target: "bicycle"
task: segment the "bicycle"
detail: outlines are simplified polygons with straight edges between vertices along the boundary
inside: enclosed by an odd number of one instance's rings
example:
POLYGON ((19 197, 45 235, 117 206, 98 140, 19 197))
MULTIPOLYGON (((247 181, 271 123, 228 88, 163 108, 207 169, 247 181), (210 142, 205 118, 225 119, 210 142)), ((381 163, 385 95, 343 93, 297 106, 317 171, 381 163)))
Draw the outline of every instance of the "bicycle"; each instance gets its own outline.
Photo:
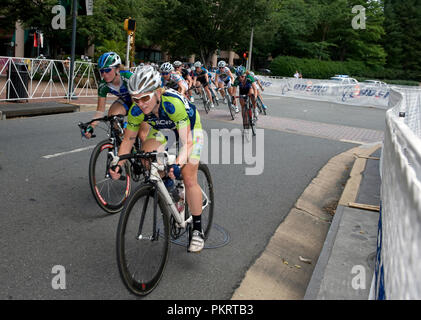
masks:
POLYGON ((204 88, 201 88, 201 86, 196 86, 193 88, 198 89, 199 89, 200 96, 202 100, 206 113, 209 113, 210 109, 210 102, 206 92, 204 88))
MULTIPOLYGON (((145 181, 135 190, 126 203, 121 214, 117 230, 117 259, 120 276, 127 289, 133 294, 140 296, 144 296, 150 293, 158 284, 163 274, 168 258, 170 237, 175 240, 187 232, 189 245, 192 235, 192 217, 185 198, 176 199, 171 196, 164 184, 159 172, 167 171, 169 166, 175 163, 176 157, 165 152, 160 153, 154 152, 125 155, 119 157, 113 156, 113 165, 117 164, 119 160, 130 159, 147 161, 149 165, 145 173, 145 181), (131 262, 131 258, 138 259, 131 262)), ((208 168, 205 164, 199 163, 198 181, 202 191, 202 223, 205 239, 207 239, 212 226, 214 205, 214 197, 212 179, 208 168)), ((176 180, 177 190, 184 190, 184 185, 182 180, 176 180)))
POLYGON ((236 119, 235 118, 235 114, 236 114, 235 108, 230 97, 232 97, 231 96, 228 91, 228 89, 225 85, 224 88, 219 88, 217 89, 218 91, 222 89, 223 91, 224 89, 224 95, 223 99, 226 99, 228 106, 228 108, 230 112, 232 120, 236 119))
POLYGON ((244 109, 242 116, 243 116, 243 126, 244 130, 247 129, 251 128, 253 136, 257 135, 256 134, 256 127, 257 117, 256 110, 253 106, 252 102, 249 95, 240 95, 235 98, 237 98, 245 100, 244 109))
MULTIPOLYGON (((127 163, 122 170, 124 171, 119 180, 117 181, 112 180, 109 171, 112 158, 109 153, 116 155, 118 154, 118 149, 121 144, 125 125, 123 115, 115 115, 113 116, 106 116, 102 118, 94 119, 85 123, 79 123, 78 125, 82 132, 82 136, 90 124, 97 121, 107 123, 107 132, 108 138, 98 143, 92 152, 89 164, 89 176, 90 188, 97 203, 102 209, 108 213, 113 214, 121 211, 131 191, 132 184, 131 180, 138 183, 143 172, 143 167, 133 161, 127 163)), ((141 146, 139 137, 137 137, 134 145, 133 152, 140 152, 141 146)), ((96 136, 92 135, 93 139, 96 136)))
POLYGON ((219 100, 216 96, 214 89, 209 85, 209 89, 211 93, 212 97, 212 100, 217 104, 215 105, 219 106, 219 101, 217 100, 219 100))
POLYGON ((259 110, 260 114, 268 115, 267 114, 266 108, 263 107, 263 103, 260 97, 261 96, 257 96, 256 102, 256 106, 259 110))

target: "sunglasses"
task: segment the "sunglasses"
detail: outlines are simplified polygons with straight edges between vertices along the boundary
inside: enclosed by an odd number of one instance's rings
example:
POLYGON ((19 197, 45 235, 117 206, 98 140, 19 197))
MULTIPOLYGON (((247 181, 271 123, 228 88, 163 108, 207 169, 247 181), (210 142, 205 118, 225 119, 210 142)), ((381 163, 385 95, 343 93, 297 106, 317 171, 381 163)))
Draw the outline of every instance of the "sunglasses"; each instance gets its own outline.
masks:
POLYGON ((167 72, 165 72, 160 73, 164 76, 167 75, 171 74, 167 72))
POLYGON ((106 68, 104 69, 100 69, 100 73, 102 74, 103 73, 108 73, 113 69, 111 68, 106 68))
POLYGON ((133 97, 132 96, 132 100, 137 104, 140 102, 145 103, 149 102, 152 98, 154 94, 154 92, 151 92, 151 93, 143 95, 144 96, 136 97, 137 98, 133 97))

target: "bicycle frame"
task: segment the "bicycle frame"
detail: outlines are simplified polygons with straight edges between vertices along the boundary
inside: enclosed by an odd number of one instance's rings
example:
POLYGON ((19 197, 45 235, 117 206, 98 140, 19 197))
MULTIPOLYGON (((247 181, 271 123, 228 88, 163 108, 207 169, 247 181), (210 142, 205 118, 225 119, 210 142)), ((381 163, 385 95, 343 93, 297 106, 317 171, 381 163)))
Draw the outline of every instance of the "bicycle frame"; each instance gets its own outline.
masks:
MULTIPOLYGON (((166 167, 176 163, 176 155, 170 155, 166 152, 156 153, 156 157, 160 159, 162 163, 158 163, 158 161, 151 162, 150 173, 148 179, 149 183, 151 183, 155 186, 154 195, 154 232, 156 232, 157 209, 158 203, 158 190, 164 196, 165 203, 170 210, 171 215, 172 215, 180 228, 187 229, 188 224, 192 223, 192 215, 186 220, 184 215, 184 211, 179 212, 161 177, 160 172, 165 171, 166 167)), ((110 166, 116 166, 120 159, 128 159, 134 155, 118 157, 109 152, 110 155, 113 159, 110 166)), ((209 200, 205 192, 201 189, 203 198, 202 205, 202 210, 206 208, 209 204, 209 200)), ((142 213, 143 218, 147 207, 147 203, 145 203, 142 213)), ((143 225, 142 218, 139 227, 140 233, 143 225)), ((139 232, 138 236, 141 240, 141 235, 139 232)))

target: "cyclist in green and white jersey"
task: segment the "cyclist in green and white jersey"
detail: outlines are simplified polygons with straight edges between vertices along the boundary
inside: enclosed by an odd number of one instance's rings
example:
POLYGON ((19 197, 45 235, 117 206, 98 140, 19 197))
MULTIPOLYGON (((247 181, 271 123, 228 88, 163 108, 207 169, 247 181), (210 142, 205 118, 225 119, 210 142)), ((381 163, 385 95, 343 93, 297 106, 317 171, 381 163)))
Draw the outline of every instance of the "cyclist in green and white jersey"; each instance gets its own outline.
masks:
MULTIPOLYGON (((171 166, 169 175, 171 179, 182 177, 185 186, 186 198, 193 217, 193 233, 189 248, 189 252, 200 252, 204 246, 204 236, 201 223, 202 205, 202 192, 197 180, 200 156, 203 145, 203 132, 199 113, 194 105, 189 102, 186 97, 172 89, 161 88, 161 75, 150 66, 146 66, 136 70, 129 82, 129 91, 134 102, 128 114, 128 123, 122 144, 119 149, 118 155, 129 154, 137 136, 142 129, 141 124, 148 123, 151 127, 148 134, 142 141, 142 151, 149 152, 156 150, 160 152, 165 150, 167 143, 167 138, 160 130, 168 129, 174 132, 176 138, 182 145, 175 164, 171 166)), ((122 166, 125 160, 119 162, 114 172, 111 168, 110 173, 113 179, 119 179, 122 166)), ((163 181, 168 188, 167 183, 168 179, 163 181)))
MULTIPOLYGON (((112 103, 108 111, 108 116, 121 114, 123 115, 127 115, 129 109, 132 104, 131 98, 127 88, 128 84, 128 81, 132 75, 131 71, 122 70, 121 59, 117 53, 113 52, 107 52, 100 56, 98 60, 98 67, 102 78, 98 86, 98 96, 97 109, 94 118, 100 118, 104 116, 105 112, 107 94, 110 93, 118 97, 118 99, 112 103)), ((90 138, 98 122, 94 122, 91 126, 88 127, 85 133, 85 138, 90 138)))

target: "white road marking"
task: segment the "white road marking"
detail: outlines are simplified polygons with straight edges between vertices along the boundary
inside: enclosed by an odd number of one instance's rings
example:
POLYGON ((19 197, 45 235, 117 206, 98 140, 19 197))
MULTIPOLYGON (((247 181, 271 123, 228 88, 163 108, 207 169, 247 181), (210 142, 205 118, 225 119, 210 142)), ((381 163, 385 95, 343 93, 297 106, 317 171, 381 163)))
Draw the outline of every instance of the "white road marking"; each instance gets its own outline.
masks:
POLYGON ((47 159, 53 158, 69 154, 80 152, 88 150, 95 148, 96 145, 92 145, 87 147, 75 149, 70 151, 58 153, 55 154, 42 156, 42 158, 47 159))

